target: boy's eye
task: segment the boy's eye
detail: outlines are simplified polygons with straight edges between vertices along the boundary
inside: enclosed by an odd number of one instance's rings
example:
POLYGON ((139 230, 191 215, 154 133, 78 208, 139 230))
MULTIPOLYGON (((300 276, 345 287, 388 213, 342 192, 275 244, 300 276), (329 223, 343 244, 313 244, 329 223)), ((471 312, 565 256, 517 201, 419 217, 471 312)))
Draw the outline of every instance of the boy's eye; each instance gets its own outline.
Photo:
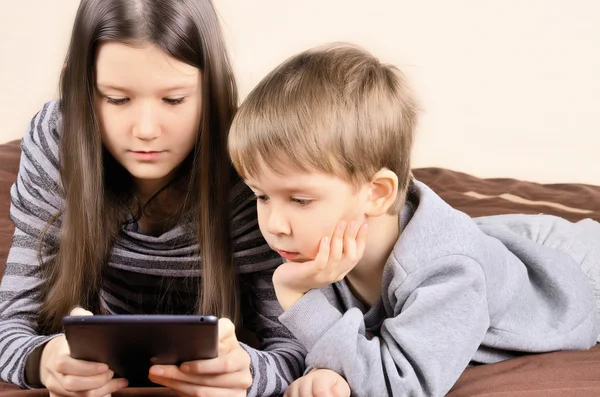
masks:
POLYGON ((311 203, 312 201, 312 200, 296 198, 292 197, 291 200, 293 202, 301 206, 305 206, 311 203))
POLYGON ((108 103, 114 105, 118 105, 116 106, 122 105, 129 101, 129 98, 116 98, 106 97, 108 103))
POLYGON ((177 105, 182 103, 185 101, 185 97, 180 97, 182 98, 163 98, 163 101, 168 104, 171 105, 177 105))

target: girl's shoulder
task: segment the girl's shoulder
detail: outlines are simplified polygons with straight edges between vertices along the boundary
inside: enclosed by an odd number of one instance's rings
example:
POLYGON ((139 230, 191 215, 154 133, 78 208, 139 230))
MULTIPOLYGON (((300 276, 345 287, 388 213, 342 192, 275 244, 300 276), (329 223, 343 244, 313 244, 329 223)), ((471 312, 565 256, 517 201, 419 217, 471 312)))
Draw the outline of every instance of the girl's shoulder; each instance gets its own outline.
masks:
POLYGON ((62 191, 61 186, 59 152, 59 142, 62 125, 59 102, 58 100, 53 100, 45 103, 41 109, 34 115, 29 124, 26 132, 21 140, 21 155, 19 172, 21 183, 32 183, 45 190, 60 194, 62 191))
POLYGON ((24 155, 31 153, 36 158, 45 157, 58 164, 58 150, 60 135, 62 128, 62 119, 60 111, 60 100, 53 100, 45 103, 41 109, 34 115, 29 124, 26 132, 21 141, 21 147, 24 155))

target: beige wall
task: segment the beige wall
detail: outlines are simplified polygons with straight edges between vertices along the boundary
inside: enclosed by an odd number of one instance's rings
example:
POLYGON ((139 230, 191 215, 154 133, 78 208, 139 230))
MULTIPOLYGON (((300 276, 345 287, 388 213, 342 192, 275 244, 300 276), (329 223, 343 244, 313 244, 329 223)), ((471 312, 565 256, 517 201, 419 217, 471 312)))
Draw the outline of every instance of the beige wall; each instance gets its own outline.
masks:
MULTIPOLYGON (((379 0, 215 0, 223 22, 242 96, 246 94, 267 72, 288 56, 307 47, 335 40, 355 42, 371 50, 383 60, 397 64, 407 72, 420 97, 424 110, 414 157, 414 166, 442 166, 482 176, 515 177, 543 182, 552 181, 600 183, 600 144, 600 3, 596 0, 423 0, 419 1, 379 0)), ((78 0, 0 0, 0 142, 18 138, 24 133, 29 119, 45 101, 55 96, 58 76, 78 0)))

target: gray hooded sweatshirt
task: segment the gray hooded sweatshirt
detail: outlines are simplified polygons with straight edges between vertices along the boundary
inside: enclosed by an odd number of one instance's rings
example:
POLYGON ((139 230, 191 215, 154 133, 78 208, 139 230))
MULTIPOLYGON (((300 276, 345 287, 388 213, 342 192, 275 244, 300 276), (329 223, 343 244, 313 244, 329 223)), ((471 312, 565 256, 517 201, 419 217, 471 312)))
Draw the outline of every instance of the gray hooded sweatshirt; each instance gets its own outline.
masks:
POLYGON ((368 309, 354 296, 344 280, 317 291, 311 290, 279 318, 308 350, 306 361, 309 368, 330 368, 346 378, 355 396, 444 396, 469 364, 498 362, 521 354, 591 348, 600 332, 594 290, 600 283, 590 280, 591 269, 600 269, 600 224, 590 220, 573 223, 548 215, 508 215, 473 219, 452 208, 423 183, 414 182, 400 217, 401 234, 385 266, 382 281, 382 296, 376 304, 368 309))

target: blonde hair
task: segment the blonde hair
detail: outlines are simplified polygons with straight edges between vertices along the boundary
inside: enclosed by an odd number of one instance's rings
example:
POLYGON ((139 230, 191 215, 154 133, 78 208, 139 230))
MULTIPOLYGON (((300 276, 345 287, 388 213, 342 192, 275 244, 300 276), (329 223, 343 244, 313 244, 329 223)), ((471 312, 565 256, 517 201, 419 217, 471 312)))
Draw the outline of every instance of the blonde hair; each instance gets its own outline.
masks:
POLYGON ((402 72, 393 66, 384 64, 367 52, 355 46, 337 43, 314 48, 291 57, 265 77, 248 96, 236 114, 228 138, 229 151, 233 164, 242 178, 257 177, 263 163, 275 172, 292 169, 303 172, 318 171, 340 177, 354 184, 367 182, 381 169, 386 168, 396 173, 399 183, 397 200, 388 212, 397 213, 403 203, 412 176, 410 168, 410 156, 417 119, 417 106, 402 72))

